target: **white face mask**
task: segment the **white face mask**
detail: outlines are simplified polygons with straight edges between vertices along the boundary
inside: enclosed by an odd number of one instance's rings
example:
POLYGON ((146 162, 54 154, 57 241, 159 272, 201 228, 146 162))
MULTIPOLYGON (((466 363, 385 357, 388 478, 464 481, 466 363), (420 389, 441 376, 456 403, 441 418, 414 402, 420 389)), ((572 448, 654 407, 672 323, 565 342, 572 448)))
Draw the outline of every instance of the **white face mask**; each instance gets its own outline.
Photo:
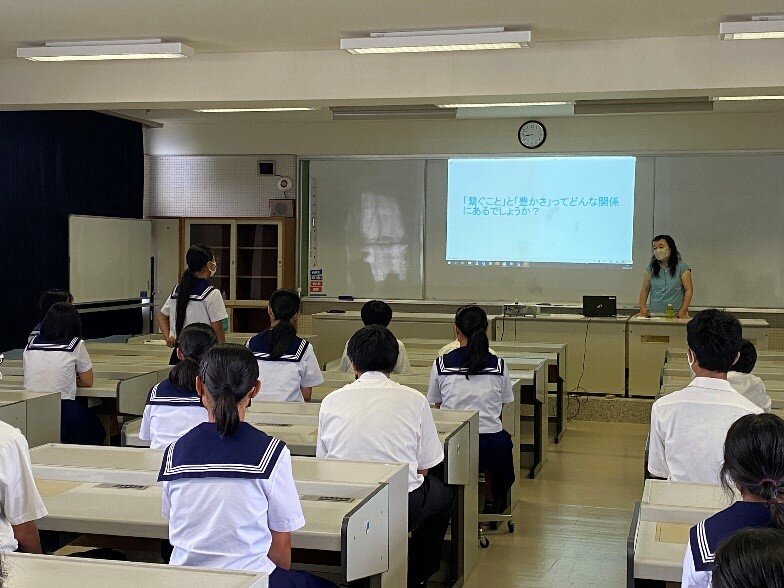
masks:
POLYGON ((208 265, 209 276, 210 278, 214 276, 217 271, 217 264, 214 262, 209 262, 208 265))
POLYGON ((670 248, 660 248, 654 250, 654 256, 659 262, 664 261, 668 259, 670 255, 670 248))
POLYGON ((689 366, 692 379, 696 378, 696 374, 693 369, 693 365, 696 360, 693 355, 693 353, 691 350, 687 350, 687 359, 689 366))

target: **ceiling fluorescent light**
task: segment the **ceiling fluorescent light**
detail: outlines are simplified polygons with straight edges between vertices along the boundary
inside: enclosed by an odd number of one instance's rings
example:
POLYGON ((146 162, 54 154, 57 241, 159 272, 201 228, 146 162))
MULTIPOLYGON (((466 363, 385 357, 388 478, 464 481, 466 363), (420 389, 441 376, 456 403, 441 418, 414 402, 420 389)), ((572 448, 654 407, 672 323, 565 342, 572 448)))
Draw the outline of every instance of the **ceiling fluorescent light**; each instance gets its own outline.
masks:
POLYGON ((747 40, 770 39, 784 39, 784 15, 772 15, 753 17, 751 21, 733 22, 724 22, 720 23, 720 37, 724 40, 747 40))
POLYGON ((430 105, 391 105, 389 106, 365 106, 329 107, 334 120, 374 120, 397 119, 455 119, 455 109, 443 109, 430 105))
POLYGON ((208 113, 226 113, 259 112, 284 112, 307 111, 313 111, 318 110, 318 108, 304 107, 268 107, 264 108, 225 108, 203 109, 194 109, 195 112, 208 113))
POLYGON ((655 113, 700 112, 708 112, 713 110, 713 102, 707 97, 688 97, 676 98, 627 99, 581 100, 575 102, 574 115, 636 114, 655 113))
POLYGON ((179 42, 164 42, 160 39, 144 39, 142 40, 91 41, 61 42, 47 42, 44 46, 17 48, 17 57, 35 61, 90 61, 113 60, 168 59, 175 59, 193 56, 193 49, 179 42))
POLYGON ((456 104, 438 104, 438 108, 520 108, 529 107, 552 106, 562 106, 574 104, 573 102, 561 101, 546 101, 542 102, 519 102, 497 103, 478 103, 456 104))
POLYGON ((507 31, 501 27, 487 28, 398 32, 387 32, 371 33, 369 37, 341 39, 340 48, 353 54, 375 54, 491 50, 500 49, 516 49, 530 46, 531 31, 507 31))
POLYGON ((769 95, 765 96, 735 96, 715 97, 711 100, 718 101, 753 101, 776 100, 784 100, 784 95, 769 95))

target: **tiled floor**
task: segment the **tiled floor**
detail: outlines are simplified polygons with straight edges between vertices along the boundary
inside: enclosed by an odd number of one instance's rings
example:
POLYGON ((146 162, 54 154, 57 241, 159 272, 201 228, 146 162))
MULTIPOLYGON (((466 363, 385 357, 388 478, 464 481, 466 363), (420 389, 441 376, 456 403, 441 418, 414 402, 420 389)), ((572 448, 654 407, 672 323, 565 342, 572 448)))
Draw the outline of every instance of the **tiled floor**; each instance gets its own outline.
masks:
POLYGON ((640 424, 571 421, 561 445, 550 445, 546 462, 536 480, 523 479, 521 491, 522 498, 515 511, 516 531, 513 535, 498 532, 490 535, 490 548, 480 550, 478 566, 465 584, 468 588, 591 586, 621 587, 625 585, 625 549, 633 503, 641 497, 643 482, 643 452, 648 426, 640 424))

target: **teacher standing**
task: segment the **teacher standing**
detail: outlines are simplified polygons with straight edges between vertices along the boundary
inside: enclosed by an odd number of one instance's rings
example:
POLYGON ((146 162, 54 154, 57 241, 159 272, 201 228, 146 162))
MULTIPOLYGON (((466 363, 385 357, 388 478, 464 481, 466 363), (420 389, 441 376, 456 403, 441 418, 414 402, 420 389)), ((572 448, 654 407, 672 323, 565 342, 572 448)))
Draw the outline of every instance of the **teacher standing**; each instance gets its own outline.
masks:
POLYGON ((653 256, 648 268, 645 273, 639 298, 640 316, 648 317, 652 314, 664 314, 670 304, 674 310, 678 318, 687 318, 689 308, 693 295, 692 273, 690 268, 681 258, 673 238, 668 235, 658 235, 652 241, 653 256))

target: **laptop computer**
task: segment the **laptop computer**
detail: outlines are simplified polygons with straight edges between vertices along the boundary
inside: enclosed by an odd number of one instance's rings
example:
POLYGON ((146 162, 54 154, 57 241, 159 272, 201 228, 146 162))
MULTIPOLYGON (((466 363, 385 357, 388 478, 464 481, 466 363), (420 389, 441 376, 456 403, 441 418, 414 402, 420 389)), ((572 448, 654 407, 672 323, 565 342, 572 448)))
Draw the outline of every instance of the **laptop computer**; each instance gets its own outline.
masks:
POLYGON ((583 296, 583 316, 588 317, 613 317, 617 316, 617 309, 616 296, 583 296))

